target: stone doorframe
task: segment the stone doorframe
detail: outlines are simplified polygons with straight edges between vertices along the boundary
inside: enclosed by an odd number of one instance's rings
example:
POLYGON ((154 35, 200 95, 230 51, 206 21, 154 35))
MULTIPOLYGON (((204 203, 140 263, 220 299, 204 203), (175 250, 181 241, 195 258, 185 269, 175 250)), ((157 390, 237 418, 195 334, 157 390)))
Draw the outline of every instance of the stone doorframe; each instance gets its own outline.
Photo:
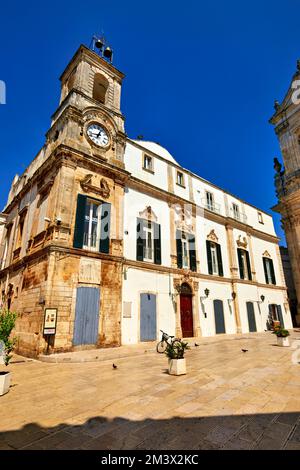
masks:
POLYGON ((175 309, 176 319, 175 336, 182 338, 181 320, 180 307, 180 298, 181 286, 184 284, 190 285, 192 301, 193 317, 193 333, 194 337, 200 337, 202 336, 200 324, 200 316, 199 297, 198 293, 199 289, 199 282, 194 280, 188 275, 184 275, 173 279, 173 283, 175 294, 174 304, 175 309))

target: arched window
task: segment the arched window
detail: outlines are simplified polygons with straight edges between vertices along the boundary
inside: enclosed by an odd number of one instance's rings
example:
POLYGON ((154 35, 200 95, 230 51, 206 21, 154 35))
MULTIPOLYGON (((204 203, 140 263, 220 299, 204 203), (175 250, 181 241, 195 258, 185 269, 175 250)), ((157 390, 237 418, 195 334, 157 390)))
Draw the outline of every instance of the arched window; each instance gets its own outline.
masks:
POLYGON ((94 80, 93 93, 93 98, 98 101, 104 104, 105 104, 106 99, 106 95, 109 84, 108 81, 103 75, 99 74, 95 74, 94 80))

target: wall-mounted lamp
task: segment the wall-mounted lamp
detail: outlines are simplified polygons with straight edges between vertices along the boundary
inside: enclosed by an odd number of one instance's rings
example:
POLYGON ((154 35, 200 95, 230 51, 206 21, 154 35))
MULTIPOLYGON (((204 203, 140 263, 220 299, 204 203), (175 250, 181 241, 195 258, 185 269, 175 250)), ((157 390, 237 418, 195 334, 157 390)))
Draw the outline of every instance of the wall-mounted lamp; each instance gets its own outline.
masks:
POLYGON ((202 296, 200 297, 201 301, 207 299, 209 295, 210 291, 207 287, 204 291, 205 296, 202 296))
POLYGON ((260 299, 261 297, 261 302, 264 302, 265 298, 265 297, 266 296, 262 295, 261 295, 260 299))
POLYGON ((237 296, 236 292, 232 292, 231 294, 231 298, 226 300, 229 302, 227 303, 232 303, 236 298, 236 294, 237 296))
POLYGON ((200 300, 202 305, 202 309, 204 314, 204 317, 207 318, 207 314, 204 309, 205 308, 203 302, 203 300, 206 300, 208 298, 210 291, 207 287, 204 291, 205 296, 200 296, 200 300))

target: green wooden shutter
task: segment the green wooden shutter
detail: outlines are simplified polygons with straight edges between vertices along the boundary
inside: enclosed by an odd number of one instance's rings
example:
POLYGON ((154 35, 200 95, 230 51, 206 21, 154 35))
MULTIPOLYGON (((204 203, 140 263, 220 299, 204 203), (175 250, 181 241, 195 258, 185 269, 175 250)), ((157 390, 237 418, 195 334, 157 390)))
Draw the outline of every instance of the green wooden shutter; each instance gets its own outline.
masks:
POLYGON ((180 230, 176 230, 176 238, 177 256, 177 266, 180 270, 182 268, 183 264, 183 260, 182 241, 182 233, 180 230))
POLYGON ((161 229, 160 224, 157 224, 153 222, 154 230, 154 263, 160 265, 161 263, 161 229))
POLYGON ((224 276, 222 260, 222 255, 221 248, 220 244, 216 244, 217 255, 218 265, 219 276, 224 276))
POLYGON ((86 204, 87 197, 83 195, 79 194, 78 193, 77 203, 77 207, 76 218, 74 234, 73 247, 76 248, 82 248, 83 246, 84 232, 85 216, 86 204))
POLYGON ((272 259, 269 259, 271 272, 272 284, 276 285, 276 280, 273 261, 272 259))
POLYGON ((143 261, 144 259, 144 255, 145 239, 144 226, 145 222, 142 218, 137 218, 137 252, 136 257, 137 261, 143 261))
POLYGON ((212 261, 211 250, 211 242, 208 240, 206 240, 207 257, 208 267, 208 273, 212 275, 213 273, 212 261))
POLYGON ((243 250, 239 248, 237 249, 238 259, 240 275, 240 278, 243 279, 244 279, 244 269, 242 257, 242 252, 243 250))
POLYGON ((248 272, 248 276, 249 280, 252 280, 252 276, 251 269, 250 259, 249 252, 245 250, 246 256, 247 268, 248 272))
POLYGON ((267 258, 263 257, 263 265, 264 269, 265 279, 266 284, 269 284, 269 282, 267 268, 267 258))
POLYGON ((110 241, 110 235, 111 213, 111 204, 107 203, 103 203, 101 206, 101 219, 100 234, 100 238, 99 251, 103 253, 109 253, 110 241))
POLYGON ((196 250, 195 243, 195 237, 192 235, 188 235, 189 245, 189 255, 190 267, 191 271, 192 271, 196 272, 197 270, 196 250))

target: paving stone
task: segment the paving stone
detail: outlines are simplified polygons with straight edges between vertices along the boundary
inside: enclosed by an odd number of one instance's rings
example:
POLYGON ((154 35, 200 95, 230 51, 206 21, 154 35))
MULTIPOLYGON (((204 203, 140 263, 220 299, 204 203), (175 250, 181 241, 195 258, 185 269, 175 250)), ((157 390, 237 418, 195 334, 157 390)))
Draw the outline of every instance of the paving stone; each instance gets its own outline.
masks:
MULTIPOLYGON (((18 386, 12 388, 8 394, 0 398, 0 449, 78 449, 124 449, 137 448, 158 449, 207 449, 297 448, 300 441, 300 406, 299 389, 300 369, 290 364, 290 355, 278 348, 273 348, 266 334, 242 335, 243 345, 251 350, 251 356, 239 355, 241 346, 240 338, 207 338, 198 340, 206 347, 193 348, 187 356, 188 375, 180 377, 172 377, 165 373, 166 358, 153 352, 146 355, 140 353, 126 357, 113 356, 118 358, 118 371, 112 370, 111 361, 74 363, 70 362, 53 364, 35 361, 11 365, 14 381, 18 386)), ((76 355, 88 358, 89 352, 83 351, 76 355)), ((108 350, 105 355, 117 354, 108 350)))

